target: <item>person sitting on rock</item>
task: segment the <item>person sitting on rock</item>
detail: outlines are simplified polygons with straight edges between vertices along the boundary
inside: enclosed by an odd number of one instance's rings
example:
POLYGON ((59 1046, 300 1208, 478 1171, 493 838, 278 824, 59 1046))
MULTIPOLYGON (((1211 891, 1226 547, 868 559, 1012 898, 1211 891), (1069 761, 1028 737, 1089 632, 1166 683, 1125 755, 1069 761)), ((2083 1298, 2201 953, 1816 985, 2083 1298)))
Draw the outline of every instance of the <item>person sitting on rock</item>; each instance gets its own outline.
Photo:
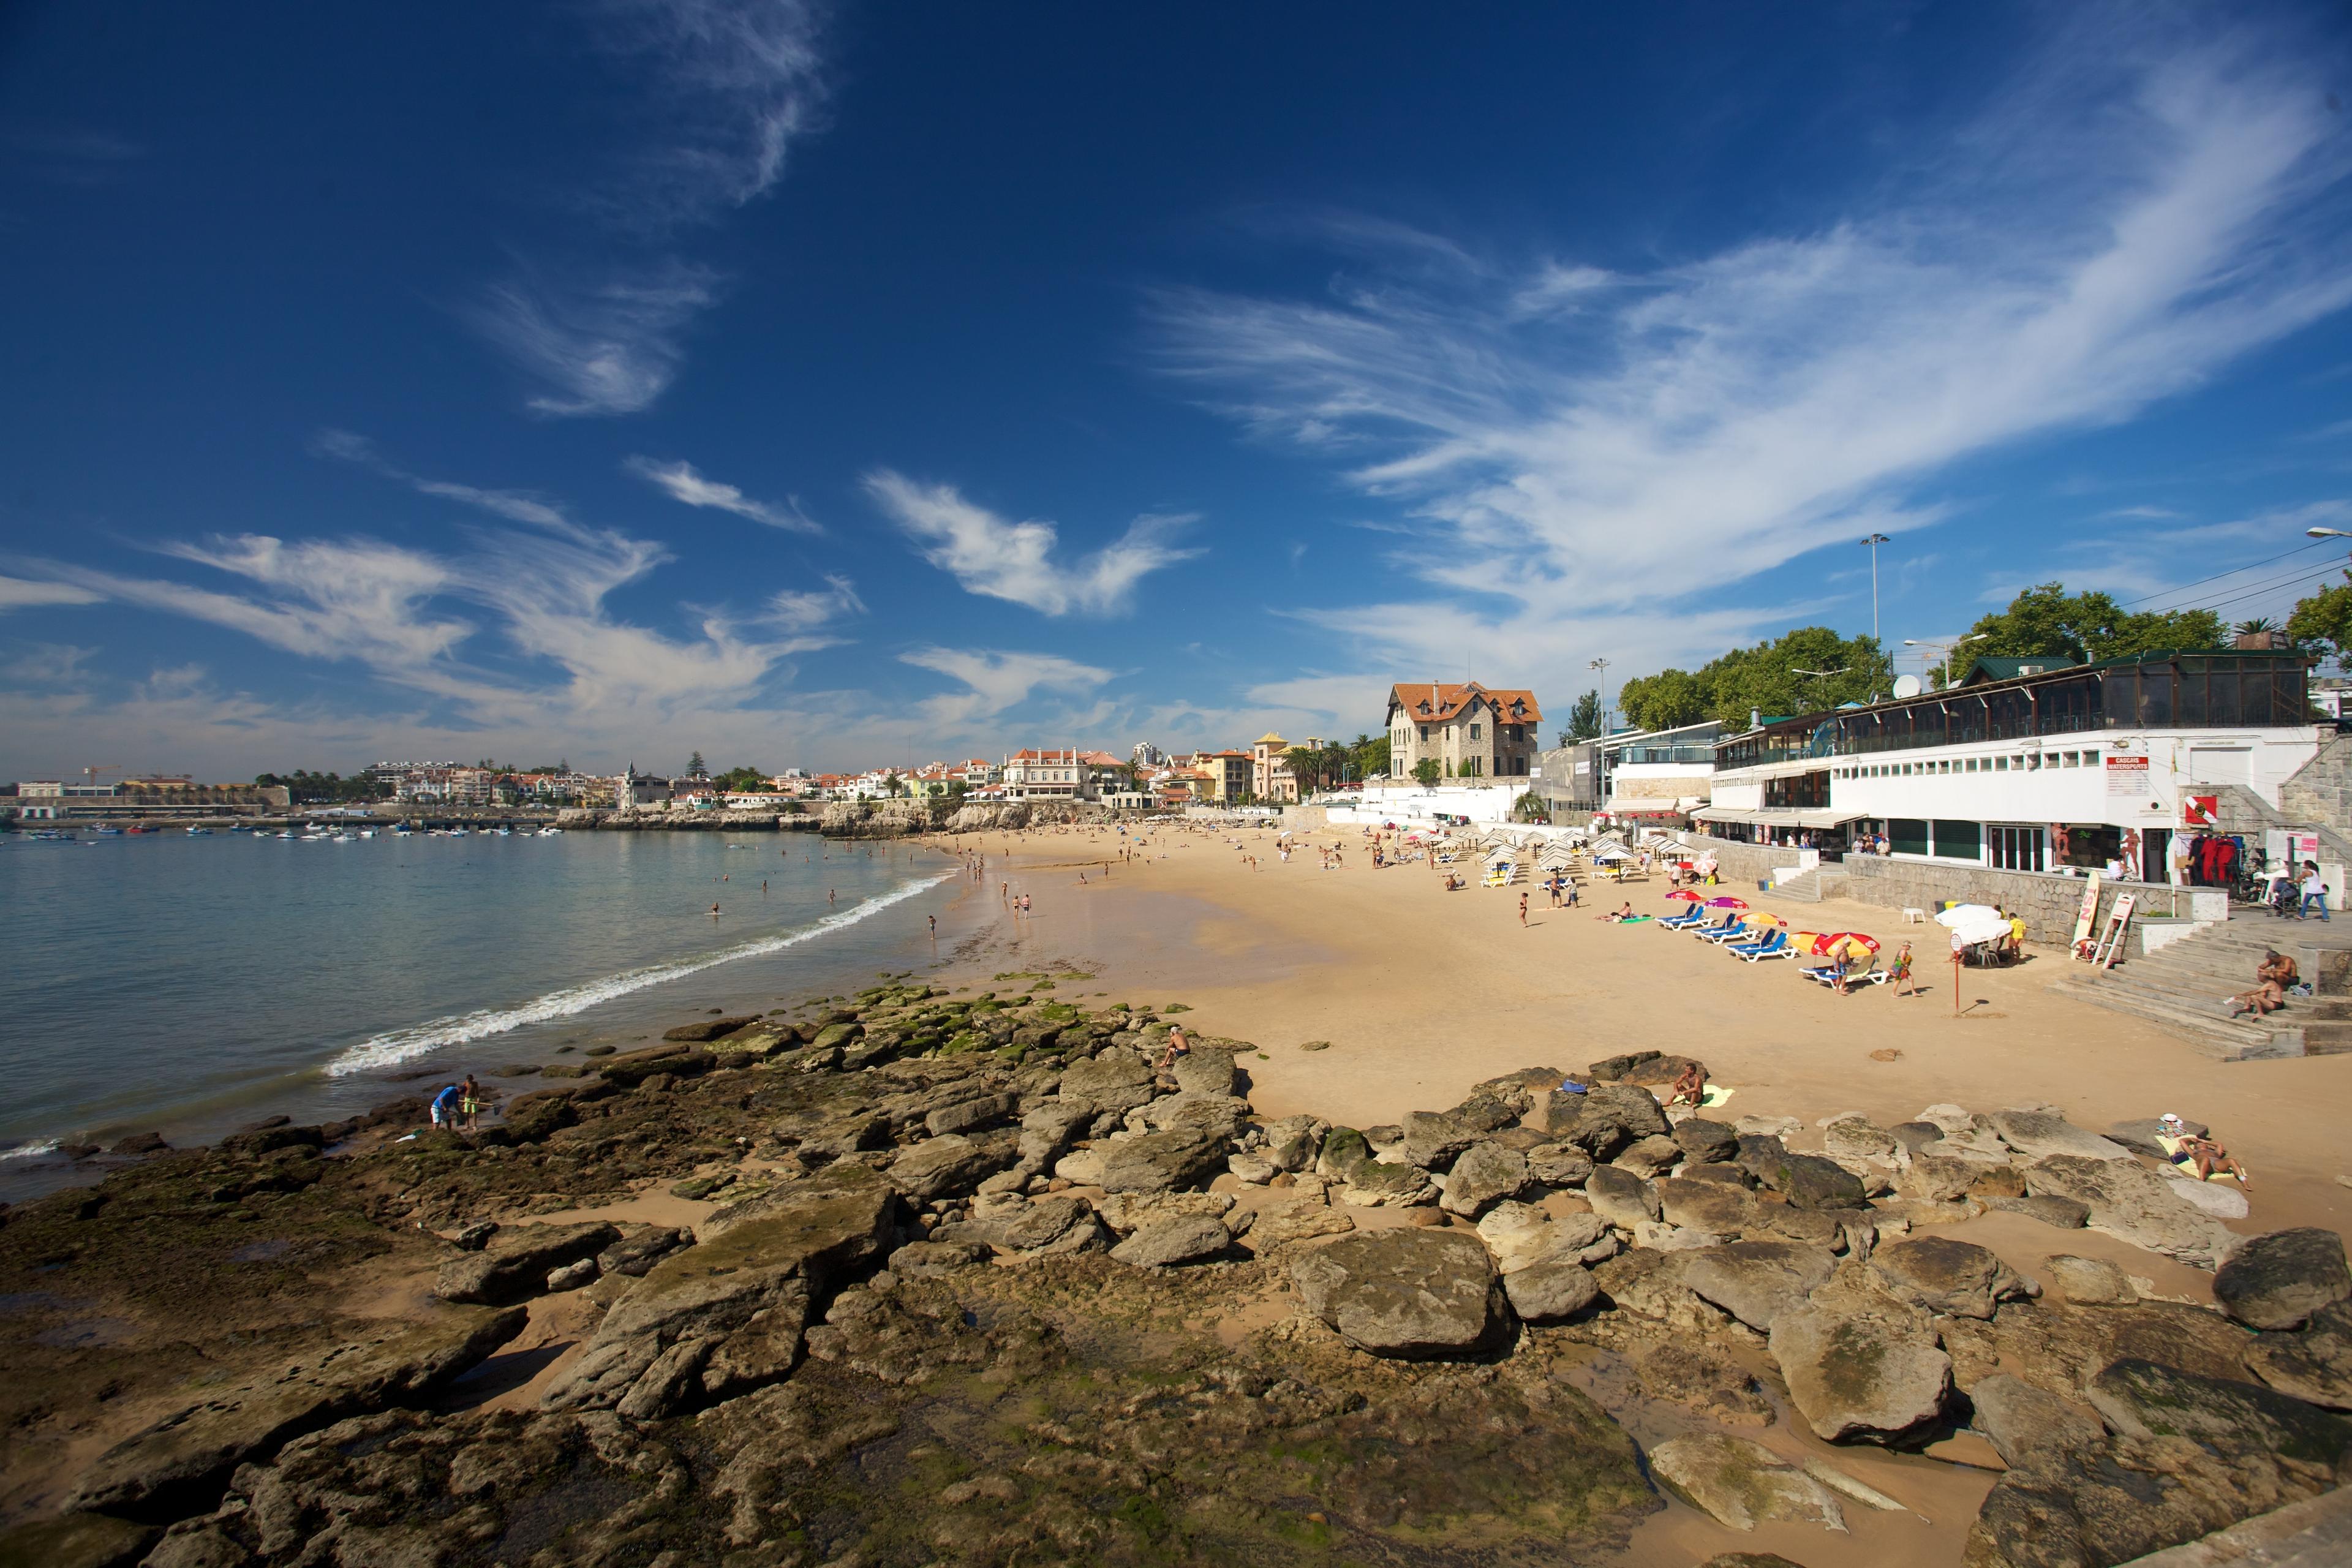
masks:
POLYGON ((2249 991, 2225 999, 2230 1005, 2230 1016, 2233 1019, 2248 1010, 2263 1016, 2284 1005, 2284 990, 2299 982, 2299 970, 2294 960, 2273 950, 2266 950, 2265 958, 2257 970, 2257 985, 2249 991))
POLYGON ((2192 1169, 2200 1181, 2210 1181, 2217 1172, 2235 1176, 2242 1188, 2251 1192, 2250 1173, 2210 1131, 2202 1134, 2189 1132, 2181 1119, 2168 1112, 2158 1120, 2163 1137, 2167 1140, 2170 1162, 2192 1169))
POLYGON ((1160 1073, 1169 1073, 1179 1059, 1190 1054, 1190 1047, 1182 1028, 1179 1026, 1171 1025, 1167 1046, 1154 1071, 1160 1073))
POLYGON ((1706 1089, 1706 1073, 1704 1065, 1692 1059, 1674 1080, 1666 1105, 1668 1109, 1685 1102, 1696 1110, 1704 1106, 1706 1089))

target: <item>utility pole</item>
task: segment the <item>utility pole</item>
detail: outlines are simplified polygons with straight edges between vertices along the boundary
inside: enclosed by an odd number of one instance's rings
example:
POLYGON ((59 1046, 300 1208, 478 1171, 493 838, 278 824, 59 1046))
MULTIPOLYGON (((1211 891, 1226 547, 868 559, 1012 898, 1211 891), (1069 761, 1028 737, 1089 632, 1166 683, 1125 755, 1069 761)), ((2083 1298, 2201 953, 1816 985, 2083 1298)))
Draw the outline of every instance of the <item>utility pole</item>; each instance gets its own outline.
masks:
POLYGON ((1877 546, 1892 541, 1883 533, 1874 531, 1860 542, 1871 550, 1873 594, 1873 641, 1876 644, 1880 636, 1877 546))

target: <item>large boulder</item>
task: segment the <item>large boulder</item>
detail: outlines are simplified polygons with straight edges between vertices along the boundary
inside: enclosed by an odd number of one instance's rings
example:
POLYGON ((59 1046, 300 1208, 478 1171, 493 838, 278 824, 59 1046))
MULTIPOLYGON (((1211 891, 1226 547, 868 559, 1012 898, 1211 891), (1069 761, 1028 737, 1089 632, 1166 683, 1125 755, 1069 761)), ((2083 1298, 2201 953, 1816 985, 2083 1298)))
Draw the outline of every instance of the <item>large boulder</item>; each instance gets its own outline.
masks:
POLYGON ((1845 1528, 1841 1504, 1823 1484, 1759 1443, 1725 1434, 1714 1433, 1678 1436, 1654 1447, 1649 1456, 1652 1472, 1672 1491, 1726 1527, 1750 1531, 1759 1522, 1785 1521, 1813 1524, 1842 1532, 1845 1528))
POLYGON ((2215 1273, 2212 1291, 2224 1310, 2234 1320, 2258 1330, 2284 1330, 2298 1327, 2321 1309, 2352 1297, 2352 1271, 2348 1271, 2345 1246, 2338 1233, 2313 1226, 2268 1233, 2245 1241, 2215 1273))
POLYGON ((500 1229, 484 1250, 460 1256, 441 1265, 435 1293, 446 1301, 468 1304, 504 1304, 544 1292, 549 1273, 579 1260, 593 1257, 622 1239, 617 1228, 604 1221, 581 1224, 514 1226, 500 1229))
POLYGON ((1455 1161, 1439 1202, 1444 1211, 1475 1220, 1497 1203, 1521 1196, 1531 1182, 1526 1155, 1496 1142, 1483 1140, 1469 1146, 1455 1161))
POLYGON ((1199 1047, 1177 1060, 1171 1069, 1180 1091, 1199 1093, 1218 1097, 1229 1097, 1234 1095, 1239 1077, 1233 1052, 1199 1047))
POLYGON ((1057 1194, 1042 1197, 1018 1211, 979 1226, 982 1238, 1015 1256, 1028 1258, 1051 1257, 1092 1250, 1106 1245, 1109 1238, 1092 1207, 1080 1200, 1057 1194))
POLYGON ((2069 1304, 2079 1306, 2134 1306, 2139 1301, 2138 1291, 2122 1268, 2108 1260, 2058 1254, 2045 1258, 2044 1264, 2060 1296, 2069 1304))
POLYGON ((1517 1123, 1519 1115, 1505 1100, 1487 1095, 1475 1095, 1446 1112, 1409 1112, 1402 1124, 1402 1158, 1407 1163, 1426 1170, 1444 1170, 1475 1140, 1517 1123))
POLYGON ((1281 1171, 1296 1173, 1313 1167, 1328 1124, 1312 1116, 1299 1115, 1279 1119, 1265 1125, 1265 1156, 1281 1171))
POLYGON ((1724 1236, 1738 1235, 1755 1227, 1759 1202, 1744 1185, 1714 1181, 1670 1178, 1655 1184, 1662 1218, 1675 1226, 1724 1236))
POLYGON ((1769 1333, 1782 1312, 1800 1306, 1831 1279, 1836 1269, 1836 1258, 1827 1247, 1778 1241, 1744 1241, 1689 1253, 1679 1276, 1682 1286, 1758 1331, 1769 1333))
POLYGON ((1721 1163, 1735 1159, 1738 1151, 1738 1131, 1729 1124, 1693 1115, 1675 1125, 1671 1136, 1693 1162, 1721 1163))
POLYGON ((1223 1222, 1218 1218, 1200 1215, 1168 1218, 1140 1227, 1109 1252, 1112 1260, 1139 1268, 1162 1268, 1215 1258, 1229 1249, 1233 1237, 1223 1222))
POLYGON ((1573 1261, 1558 1257, 1502 1275, 1506 1293, 1514 1310, 1524 1321, 1535 1323, 1555 1322, 1567 1318, 1592 1304, 1599 1295, 1599 1287, 1589 1269, 1573 1261))
POLYGON ((1307 1310, 1358 1348, 1387 1358, 1430 1359, 1473 1354, 1490 1344, 1507 1321, 1500 1299, 1503 1291, 1485 1248, 1474 1237, 1459 1232, 1421 1228, 1400 1228, 1352 1235, 1294 1258, 1289 1269, 1307 1310))
POLYGON ((2246 1219, 2251 1214, 2251 1204, 2242 1188, 2233 1181, 2205 1181, 2176 1167, 2171 1169, 2171 1185, 2175 1195, 2184 1202, 2223 1222, 2246 1219))
POLYGON ((1355 1220, 1343 1211, 1318 1201, 1302 1198, 1287 1202, 1269 1201, 1257 1207, 1247 1235, 1247 1247, 1259 1257, 1272 1257, 1303 1241, 1322 1237, 1352 1233, 1356 1228, 1355 1220))
POLYGON ((713 1041, 760 1022, 759 1015, 723 1016, 697 1021, 670 1028, 664 1033, 662 1039, 671 1042, 701 1043, 713 1041))
POLYGON ((952 1133, 966 1133, 992 1127, 1011 1117, 1018 1108, 1018 1098, 1009 1093, 999 1092, 967 1095, 934 1108, 926 1114, 923 1124, 932 1138, 952 1133))
POLYGON ((2332 1410, 2352 1411, 2352 1303, 2339 1302, 2322 1308, 2297 1332, 2273 1331, 2258 1333, 2244 1352, 2245 1363, 2265 1385, 2294 1398, 2332 1410))
POLYGON ((1789 1152, 1775 1137, 1743 1137, 1738 1163, 1761 1184, 1782 1194, 1791 1206, 1811 1211, 1861 1208, 1867 1198, 1863 1184, 1854 1174, 1824 1156, 1789 1152))
POLYGON ((1022 1117, 1016 1146, 1018 1166, 1033 1174, 1044 1171, 1070 1148, 1075 1140, 1087 1129, 1099 1113, 1090 1102, 1055 1097, 1034 1106, 1022 1117))
POLYGON ((1604 1230, 1600 1219, 1590 1213, 1576 1213, 1556 1222, 1541 1208, 1519 1202, 1505 1202, 1498 1205, 1477 1222, 1477 1233, 1495 1258, 1496 1266, 1506 1276, 1542 1262, 1562 1259, 1580 1262, 1588 1261, 1588 1254, 1603 1239, 1604 1230))
POLYGON ((1606 1222, 1628 1232, 1643 1222, 1660 1218, 1660 1199, 1653 1184, 1633 1173, 1612 1166, 1598 1166, 1585 1183, 1585 1194, 1594 1214, 1606 1222))
POLYGON ((202 1398, 181 1405, 82 1465, 67 1509, 101 1511, 160 1523, 213 1508, 239 1464, 266 1458, 291 1438, 359 1415, 422 1400, 477 1364, 524 1330, 529 1315, 522 1308, 436 1308, 421 1321, 373 1320, 350 1328, 342 1343, 314 1361, 308 1357, 252 1382, 206 1389, 202 1398))
POLYGON ((1991 1131, 2027 1162, 2061 1154, 2108 1161, 2130 1161, 2133 1152, 2120 1144, 2072 1124, 2060 1115, 2045 1111, 2019 1110, 1995 1112, 1984 1119, 1991 1131))
POLYGON ((1222 1172, 1230 1151, 1230 1137, 1192 1128, 1181 1127, 1130 1137, 1116 1137, 1098 1142, 1090 1152, 1099 1157, 1095 1180, 1107 1193, 1160 1193, 1202 1186, 1222 1172))
POLYGON ((1774 1315, 1769 1345, 1796 1405, 1816 1435, 1829 1441, 1895 1442, 1916 1434, 1939 1421, 1951 1389, 1951 1363, 1922 1311, 1854 1289, 1822 1293, 1774 1315))
POLYGON ((1064 1070, 1058 1091, 1066 1100, 1083 1100, 1104 1110, 1127 1110, 1150 1101, 1156 1093, 1151 1068, 1138 1052, 1121 1047, 1109 1047, 1088 1058, 1070 1063, 1064 1070))
POLYGON ((972 1190, 982 1179, 1011 1163, 1015 1155, 1013 1148, 977 1142, 956 1132, 927 1139, 899 1152, 887 1170, 888 1183, 913 1203, 925 1203, 972 1190))
POLYGON ((1351 1164, 1345 1184, 1339 1195, 1340 1201, 1354 1207, 1406 1207, 1426 1203, 1435 1191, 1427 1172, 1412 1164, 1367 1159, 1351 1164))
POLYGON ((2175 1184, 2134 1160, 2117 1161, 2061 1153, 2036 1162, 2023 1170, 2029 1193, 2073 1198, 2088 1206, 2088 1227, 2201 1267, 2214 1267, 2236 1249, 2239 1240, 2218 1221, 2179 1198, 2174 1191, 2175 1184))
POLYGON ((1528 1150, 1526 1155, 1530 1174, 1538 1181, 1555 1188, 1580 1187, 1589 1177, 1596 1163, 1588 1152, 1575 1144, 1564 1142, 1542 1143, 1528 1150))
POLYGON ((1875 1248, 1868 1266, 1889 1294, 1936 1314, 1990 1320, 1999 1301, 2025 1298, 2030 1293, 2026 1282, 1987 1248, 1948 1237, 1936 1237, 1897 1241, 1875 1248))
MULTIPOLYGON (((2159 1118, 2147 1118, 2117 1122, 2111 1126, 2106 1137, 2137 1153, 2158 1160, 2169 1160, 2162 1140, 2168 1135, 2159 1118)), ((2210 1130, 2204 1124, 2193 1121, 2184 1121, 2181 1128, 2185 1132, 2204 1137, 2210 1130)))

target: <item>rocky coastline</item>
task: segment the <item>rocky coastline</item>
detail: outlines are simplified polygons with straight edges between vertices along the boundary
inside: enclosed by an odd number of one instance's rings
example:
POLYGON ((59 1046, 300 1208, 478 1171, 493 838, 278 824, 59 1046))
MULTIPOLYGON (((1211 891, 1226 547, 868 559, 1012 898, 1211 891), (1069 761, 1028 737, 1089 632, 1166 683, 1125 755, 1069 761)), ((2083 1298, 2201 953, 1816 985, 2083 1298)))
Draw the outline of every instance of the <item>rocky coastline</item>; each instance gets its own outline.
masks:
POLYGON ((478 1134, 426 1131, 419 1100, 331 1127, 262 1126, 196 1151, 145 1143, 103 1183, 0 1212, 0 1330, 9 1347, 2 1561, 71 1564, 864 1564, 1027 1562, 1601 1562, 1672 1493, 1734 1531, 1792 1521, 1830 1534, 1896 1502, 1837 1464, 1757 1441, 1783 1419, 1840 1452, 1921 1451, 1997 1473, 1964 1547, 1969 1568, 2116 1564, 2336 1489, 2352 1468, 2352 1277, 2334 1232, 2231 1233, 2233 1192, 2168 1180, 2138 1125, 2092 1132, 2042 1108, 1930 1107, 1909 1123, 1667 1116, 1654 1093, 1683 1064, 1654 1051, 1492 1079, 1458 1105, 1361 1129, 1252 1110, 1249 1043, 1210 1038, 1160 1072, 1171 1014, 1061 999, 1076 979, 1018 975, 975 994, 902 981, 767 1016, 698 1018, 647 1049, 550 1066, 478 1134), (2083 1228, 2211 1271, 2216 1310, 2159 1298, 2111 1261, 2077 1254, 2083 1228), (1943 1227, 2003 1210, 2049 1231, 2046 1289, 1943 1227), (1641 1443, 1579 1381, 1605 1360, 1676 1435, 1641 1443))

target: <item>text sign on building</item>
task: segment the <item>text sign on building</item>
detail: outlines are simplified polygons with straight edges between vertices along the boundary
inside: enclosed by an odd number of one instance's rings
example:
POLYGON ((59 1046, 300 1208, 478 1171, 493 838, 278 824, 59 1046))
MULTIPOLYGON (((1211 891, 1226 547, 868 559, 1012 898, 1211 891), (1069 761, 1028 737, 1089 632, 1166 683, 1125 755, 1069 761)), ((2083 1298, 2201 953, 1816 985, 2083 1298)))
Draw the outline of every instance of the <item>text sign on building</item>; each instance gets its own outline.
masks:
POLYGON ((2144 755, 2109 755, 2105 761, 2106 793, 2109 796, 2145 797, 2149 792, 2149 759, 2144 755))

